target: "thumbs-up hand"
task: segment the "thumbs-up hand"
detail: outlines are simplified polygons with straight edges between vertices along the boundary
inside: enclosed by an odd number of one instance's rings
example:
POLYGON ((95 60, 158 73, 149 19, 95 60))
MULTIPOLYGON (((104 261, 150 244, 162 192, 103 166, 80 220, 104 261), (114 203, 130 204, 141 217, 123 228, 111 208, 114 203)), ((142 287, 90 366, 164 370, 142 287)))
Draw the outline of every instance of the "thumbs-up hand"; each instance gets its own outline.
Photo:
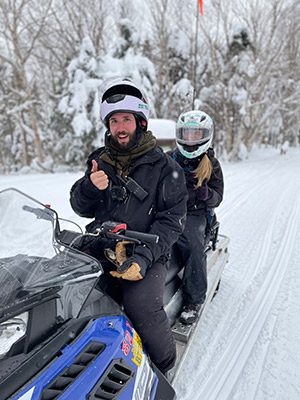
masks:
POLYGON ((98 165, 96 161, 97 160, 92 160, 92 166, 90 178, 94 186, 95 186, 100 190, 105 190, 108 186, 109 180, 108 182, 108 177, 103 170, 98 170, 98 165))

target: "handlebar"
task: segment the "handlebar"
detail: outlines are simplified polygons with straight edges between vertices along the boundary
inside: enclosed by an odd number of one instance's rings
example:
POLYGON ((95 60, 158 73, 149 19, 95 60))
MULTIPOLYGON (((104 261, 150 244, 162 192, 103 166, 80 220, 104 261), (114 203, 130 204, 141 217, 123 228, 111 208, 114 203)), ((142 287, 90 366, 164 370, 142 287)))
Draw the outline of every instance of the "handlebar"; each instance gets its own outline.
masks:
MULTIPOLYGON (((62 231, 58 228, 56 232, 57 239, 63 243, 70 245, 76 238, 83 237, 98 238, 106 238, 116 240, 116 241, 125 240, 138 244, 146 244, 154 245, 158 243, 159 239, 158 235, 136 231, 131 230, 127 230, 127 225, 123 223, 120 223, 112 221, 106 221, 99 225, 95 225, 92 232, 87 233, 83 235, 72 231, 64 230, 62 231)), ((39 219, 50 220, 52 223, 54 219, 51 210, 46 208, 34 208, 27 205, 23 205, 23 209, 34 214, 39 219)))
POLYGON ((72 246, 73 244, 77 247, 81 248, 81 243, 91 242, 103 239, 110 239, 116 242, 121 241, 127 241, 133 244, 145 244, 154 245, 158 243, 159 237, 158 235, 123 229, 124 228, 113 231, 112 229, 109 230, 105 229, 105 223, 98 228, 93 231, 82 234, 72 231, 66 230, 60 231, 58 235, 58 239, 61 243, 72 246))
POLYGON ((125 223, 121 223, 112 221, 104 221, 101 225, 95 224, 93 228, 95 232, 99 232, 99 234, 105 237, 112 238, 117 240, 121 239, 124 240, 128 240, 138 244, 142 243, 154 245, 158 243, 159 237, 158 235, 147 233, 137 231, 127 230, 127 226, 125 223))
POLYGON ((145 233, 134 231, 129 230, 125 230, 124 235, 132 239, 136 239, 143 243, 157 244, 159 240, 159 236, 157 235, 145 233))

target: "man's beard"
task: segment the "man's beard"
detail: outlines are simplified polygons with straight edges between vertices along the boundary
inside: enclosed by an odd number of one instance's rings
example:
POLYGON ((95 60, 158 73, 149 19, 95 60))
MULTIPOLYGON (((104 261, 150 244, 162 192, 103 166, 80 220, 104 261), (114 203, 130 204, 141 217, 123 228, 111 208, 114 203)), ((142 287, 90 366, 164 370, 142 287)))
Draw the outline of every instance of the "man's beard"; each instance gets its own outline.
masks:
POLYGON ((136 133, 134 133, 130 138, 128 142, 126 143, 119 143, 118 138, 118 137, 111 136, 111 138, 115 146, 121 150, 125 150, 130 149, 135 146, 136 142, 136 133))

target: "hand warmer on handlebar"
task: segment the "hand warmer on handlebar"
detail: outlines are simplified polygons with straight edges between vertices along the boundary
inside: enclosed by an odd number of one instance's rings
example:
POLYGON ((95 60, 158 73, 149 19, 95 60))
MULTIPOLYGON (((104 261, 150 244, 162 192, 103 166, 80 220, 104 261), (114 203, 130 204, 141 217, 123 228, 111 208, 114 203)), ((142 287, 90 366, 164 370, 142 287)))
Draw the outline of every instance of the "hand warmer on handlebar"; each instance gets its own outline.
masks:
POLYGON ((115 244, 114 240, 101 237, 87 237, 86 241, 83 246, 81 246, 80 250, 94 257, 99 260, 103 259, 104 250, 108 248, 113 248, 115 244))

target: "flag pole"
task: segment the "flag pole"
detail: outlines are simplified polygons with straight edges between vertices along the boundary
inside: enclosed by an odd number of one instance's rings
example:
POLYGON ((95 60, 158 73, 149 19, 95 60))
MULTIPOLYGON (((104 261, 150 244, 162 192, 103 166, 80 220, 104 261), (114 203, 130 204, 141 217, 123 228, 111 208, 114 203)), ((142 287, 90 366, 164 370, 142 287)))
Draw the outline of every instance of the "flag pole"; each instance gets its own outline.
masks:
POLYGON ((200 14, 203 15, 203 9, 202 0, 196 0, 196 7, 197 5, 196 12, 196 24, 195 29, 194 48, 194 53, 193 72, 193 80, 192 78, 193 86, 193 94, 192 105, 192 109, 194 109, 195 105, 196 87, 197 89, 196 80, 197 62, 198 42, 199 21, 199 7, 200 9, 200 14))
POLYGON ((199 0, 199 5, 200 15, 203 16, 203 0, 199 0))

